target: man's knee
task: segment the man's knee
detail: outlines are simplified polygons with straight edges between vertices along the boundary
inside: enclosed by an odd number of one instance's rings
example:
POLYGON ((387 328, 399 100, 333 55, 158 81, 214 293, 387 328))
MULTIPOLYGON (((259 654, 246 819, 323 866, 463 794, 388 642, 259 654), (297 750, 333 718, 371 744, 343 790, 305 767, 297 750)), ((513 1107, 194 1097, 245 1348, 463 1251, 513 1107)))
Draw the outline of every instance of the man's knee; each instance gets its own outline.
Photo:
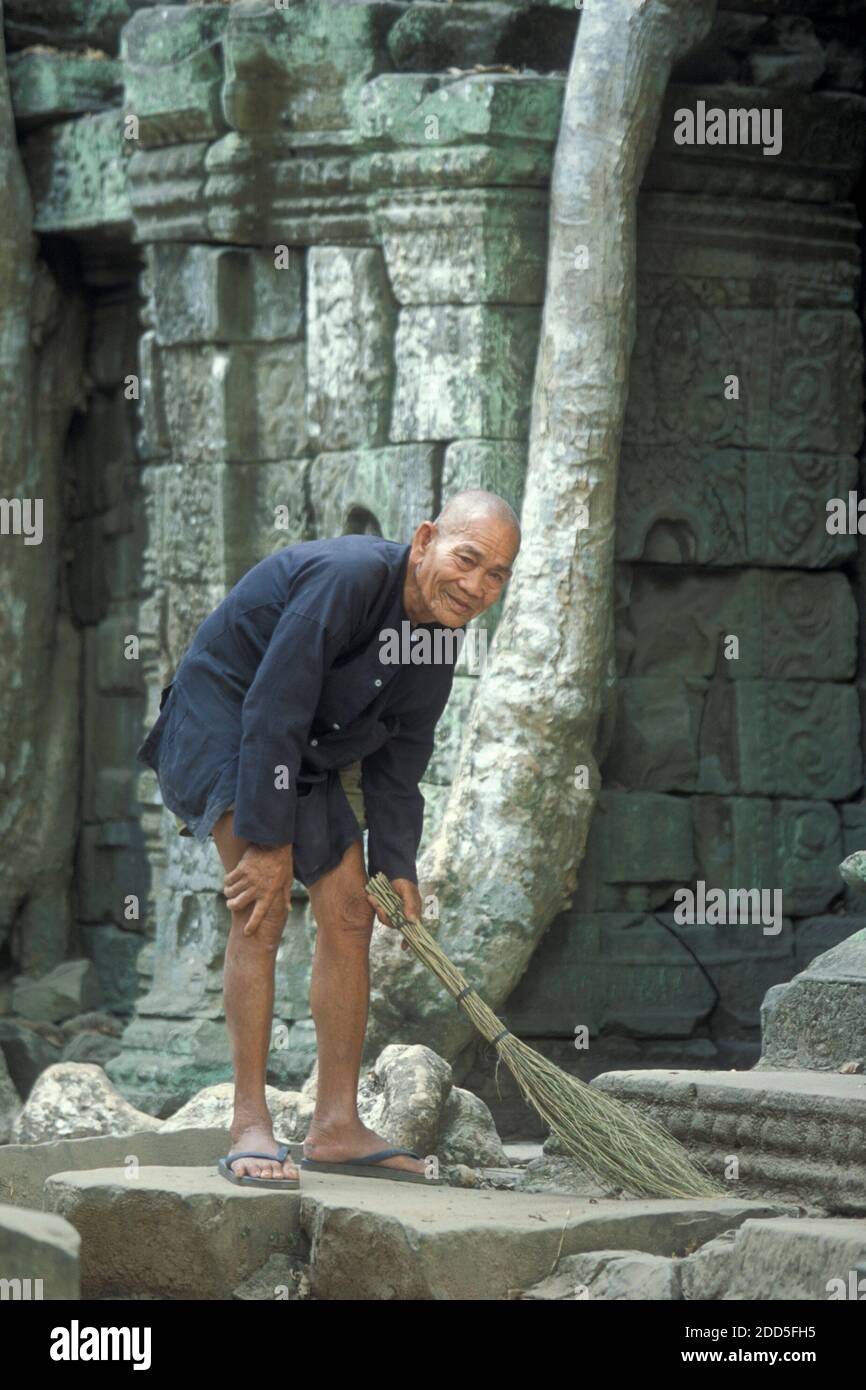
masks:
MULTIPOLYGON (((266 949, 276 950, 280 944, 288 917, 288 909, 283 902, 273 904, 261 919, 253 933, 248 936, 244 936, 244 940, 260 946, 266 949)), ((240 913, 233 913, 233 924, 242 935, 254 908, 250 908, 240 913)))
POLYGON ((335 928, 347 939, 368 939, 372 933, 374 917, 374 912, 361 888, 348 890, 338 898, 335 916, 335 928))

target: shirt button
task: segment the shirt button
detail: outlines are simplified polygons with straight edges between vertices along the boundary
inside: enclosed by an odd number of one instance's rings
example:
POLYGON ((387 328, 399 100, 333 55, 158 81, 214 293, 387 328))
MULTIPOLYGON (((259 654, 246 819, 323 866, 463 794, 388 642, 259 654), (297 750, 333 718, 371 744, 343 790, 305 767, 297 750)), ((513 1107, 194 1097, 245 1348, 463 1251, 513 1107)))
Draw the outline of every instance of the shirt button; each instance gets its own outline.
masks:
POLYGON ((333 729, 338 731, 340 730, 340 726, 338 723, 334 723, 332 727, 333 727, 333 729))
POLYGON ((318 740, 314 738, 310 740, 311 746, 318 746, 318 740))
POLYGON ((375 687, 381 687, 382 683, 382 681, 380 678, 376 678, 373 683, 375 687))

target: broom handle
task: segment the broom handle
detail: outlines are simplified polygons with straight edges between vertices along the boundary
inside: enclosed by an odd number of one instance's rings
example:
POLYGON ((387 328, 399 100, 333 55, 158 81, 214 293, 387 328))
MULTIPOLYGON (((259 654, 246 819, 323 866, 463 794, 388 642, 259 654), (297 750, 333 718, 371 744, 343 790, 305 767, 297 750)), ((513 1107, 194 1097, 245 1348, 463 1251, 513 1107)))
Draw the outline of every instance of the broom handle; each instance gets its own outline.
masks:
MULTIPOLYGON (((385 875, 379 872, 365 883, 365 891, 377 899, 413 949, 414 945, 406 928, 410 926, 410 922, 405 915, 402 900, 385 875)), ((468 994, 475 993, 480 1003, 485 1003, 459 969, 449 960, 449 964, 462 983, 462 987, 455 993, 451 987, 441 976, 437 977, 459 1006, 464 1009, 464 999, 468 994)), ((505 1036, 510 1034, 510 1030, 504 1027, 501 1020, 494 1015, 500 1030, 495 1036, 488 1036, 476 1020, 469 1018, 474 1026, 480 1030, 488 1042, 497 1043, 505 1036)), ((423 933, 432 941, 433 939, 420 921, 412 918, 411 925, 415 930, 423 933)))

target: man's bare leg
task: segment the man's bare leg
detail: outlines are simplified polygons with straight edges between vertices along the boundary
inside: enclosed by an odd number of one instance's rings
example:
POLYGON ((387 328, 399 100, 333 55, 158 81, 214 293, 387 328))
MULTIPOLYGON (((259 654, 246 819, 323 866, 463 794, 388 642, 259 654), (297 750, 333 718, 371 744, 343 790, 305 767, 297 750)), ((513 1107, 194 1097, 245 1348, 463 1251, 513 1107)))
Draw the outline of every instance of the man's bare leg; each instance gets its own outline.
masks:
MULTIPOLYGON (((298 1179, 298 1168, 287 1159, 282 1165, 276 1159, 277 1145, 265 1096, 267 1058, 270 1045, 275 987, 275 959, 288 912, 283 905, 269 915, 249 938, 242 932, 255 904, 231 913, 232 923, 226 949, 224 976, 224 995, 227 1025, 231 1041, 234 1076, 234 1113, 231 1128, 231 1153, 249 1151, 275 1154, 273 1165, 261 1159, 244 1159, 231 1166, 237 1176, 298 1179)), ((233 810, 228 810, 215 824, 213 834, 226 874, 236 867, 249 843, 233 834, 233 810)))
MULTIPOLYGON (((317 927, 316 947, 313 960, 310 1002, 317 1035, 318 1069, 316 1106, 304 1144, 304 1156, 312 1160, 339 1162, 394 1146, 391 1141, 362 1124, 357 1112, 357 1092, 369 1002, 369 950, 374 914, 364 892, 366 876, 361 841, 351 843, 339 865, 316 881, 308 890, 317 927)), ((401 1156, 385 1160, 381 1165, 425 1172, 424 1162, 401 1156)))

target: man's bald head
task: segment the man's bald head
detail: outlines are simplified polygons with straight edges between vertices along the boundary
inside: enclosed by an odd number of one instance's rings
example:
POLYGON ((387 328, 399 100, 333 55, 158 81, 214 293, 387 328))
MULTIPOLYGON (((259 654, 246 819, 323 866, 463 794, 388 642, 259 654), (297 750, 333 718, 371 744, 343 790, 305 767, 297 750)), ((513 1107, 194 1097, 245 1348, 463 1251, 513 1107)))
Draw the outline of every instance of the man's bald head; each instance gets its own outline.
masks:
POLYGON ((521 540, 521 530, 518 517, 510 505, 498 494, 480 489, 468 489, 452 495, 446 502, 434 522, 441 534, 453 537, 467 529, 467 524, 474 520, 491 521, 513 530, 517 549, 521 540))
POLYGON ((510 505, 497 494, 479 489, 468 489, 450 497, 434 520, 420 523, 413 538, 403 601, 413 621, 438 622, 453 627, 460 626, 481 614, 499 598, 512 572, 512 566, 520 546, 521 536, 519 520, 510 505))

